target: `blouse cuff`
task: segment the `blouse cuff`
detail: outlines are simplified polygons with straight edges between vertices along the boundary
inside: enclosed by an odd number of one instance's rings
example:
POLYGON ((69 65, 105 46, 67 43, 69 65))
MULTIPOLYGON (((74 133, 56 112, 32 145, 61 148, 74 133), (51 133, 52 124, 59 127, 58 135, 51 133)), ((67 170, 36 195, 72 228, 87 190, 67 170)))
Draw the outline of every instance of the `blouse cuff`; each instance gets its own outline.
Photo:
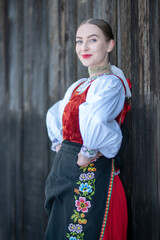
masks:
POLYGON ((97 155, 98 151, 97 149, 93 149, 87 148, 87 147, 83 145, 81 148, 80 153, 81 151, 81 154, 85 156, 90 158, 91 157, 95 157, 97 155))
POLYGON ((58 138, 54 138, 52 142, 51 149, 52 151, 56 151, 56 146, 60 144, 61 144, 62 141, 59 141, 62 139, 59 140, 58 138))

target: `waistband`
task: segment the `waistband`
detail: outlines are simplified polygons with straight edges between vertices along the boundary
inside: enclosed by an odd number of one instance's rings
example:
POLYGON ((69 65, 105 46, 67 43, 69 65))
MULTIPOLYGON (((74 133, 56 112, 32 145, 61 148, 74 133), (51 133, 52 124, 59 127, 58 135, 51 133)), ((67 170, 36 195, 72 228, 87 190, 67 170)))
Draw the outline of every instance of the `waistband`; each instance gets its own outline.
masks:
POLYGON ((74 142, 68 141, 69 140, 64 140, 62 143, 61 150, 68 151, 76 152, 79 153, 82 146, 82 144, 74 142))

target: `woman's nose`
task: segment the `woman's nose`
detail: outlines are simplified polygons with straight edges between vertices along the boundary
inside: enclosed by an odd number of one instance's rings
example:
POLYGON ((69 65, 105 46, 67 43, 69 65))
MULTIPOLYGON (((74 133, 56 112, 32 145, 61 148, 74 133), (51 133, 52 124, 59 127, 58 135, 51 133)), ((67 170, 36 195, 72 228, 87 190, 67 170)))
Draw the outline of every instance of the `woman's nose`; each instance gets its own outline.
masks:
POLYGON ((82 46, 82 50, 88 50, 88 43, 87 42, 83 42, 82 46))

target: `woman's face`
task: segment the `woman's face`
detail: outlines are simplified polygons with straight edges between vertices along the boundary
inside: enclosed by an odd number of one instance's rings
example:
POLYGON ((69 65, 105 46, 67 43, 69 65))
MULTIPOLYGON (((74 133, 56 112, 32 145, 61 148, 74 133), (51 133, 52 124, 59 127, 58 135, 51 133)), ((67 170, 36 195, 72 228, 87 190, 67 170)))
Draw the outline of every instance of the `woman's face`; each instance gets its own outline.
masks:
POLYGON ((76 52, 80 60, 84 66, 89 67, 103 66, 107 64, 108 62, 108 54, 113 48, 114 44, 114 40, 111 40, 107 42, 105 37, 101 29, 95 25, 93 24, 87 24, 87 23, 80 26, 77 31, 76 38, 76 52))

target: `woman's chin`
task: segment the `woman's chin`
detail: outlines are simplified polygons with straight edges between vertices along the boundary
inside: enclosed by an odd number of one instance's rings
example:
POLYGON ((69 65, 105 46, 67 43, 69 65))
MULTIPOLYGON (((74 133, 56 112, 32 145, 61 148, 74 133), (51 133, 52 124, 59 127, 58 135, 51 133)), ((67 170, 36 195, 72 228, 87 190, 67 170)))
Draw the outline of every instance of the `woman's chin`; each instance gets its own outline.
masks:
POLYGON ((84 67, 92 67, 94 65, 86 61, 81 61, 81 63, 82 63, 84 67))
POLYGON ((82 65, 85 67, 89 67, 91 65, 83 62, 82 61, 82 65))
POLYGON ((88 67, 93 64, 90 63, 92 62, 88 60, 90 59, 80 59, 81 62, 84 67, 88 67))

